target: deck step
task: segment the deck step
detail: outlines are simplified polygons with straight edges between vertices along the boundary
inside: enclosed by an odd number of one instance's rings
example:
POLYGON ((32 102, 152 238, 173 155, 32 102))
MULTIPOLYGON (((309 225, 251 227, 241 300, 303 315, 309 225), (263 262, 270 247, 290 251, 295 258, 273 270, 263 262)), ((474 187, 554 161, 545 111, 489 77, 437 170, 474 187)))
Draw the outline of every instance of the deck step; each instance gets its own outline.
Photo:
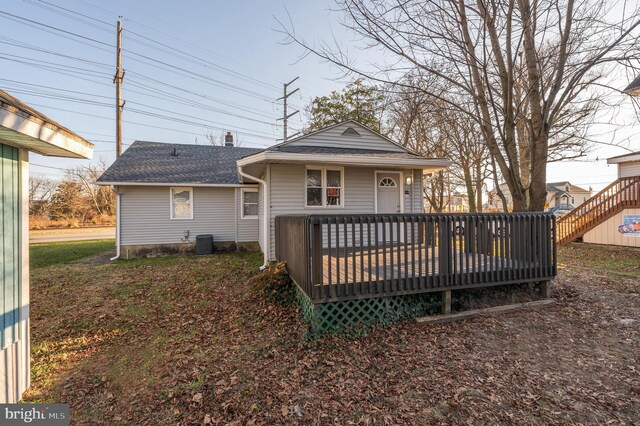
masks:
POLYGON ((444 323, 473 318, 477 317, 481 315, 500 313, 515 311, 520 309, 554 305, 556 301, 555 299, 544 299, 535 301, 485 308, 466 311, 453 314, 439 315, 433 315, 416 318, 416 322, 429 324, 444 323))

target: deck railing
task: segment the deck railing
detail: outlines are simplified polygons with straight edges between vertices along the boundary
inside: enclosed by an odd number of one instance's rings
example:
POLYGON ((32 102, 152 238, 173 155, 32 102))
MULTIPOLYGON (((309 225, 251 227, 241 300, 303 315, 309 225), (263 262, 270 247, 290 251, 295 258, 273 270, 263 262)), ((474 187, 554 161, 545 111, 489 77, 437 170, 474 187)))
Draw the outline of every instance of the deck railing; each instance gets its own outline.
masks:
POLYGON ((640 176, 620 178, 558 220, 558 231, 557 235, 559 244, 568 243, 582 236, 587 232, 614 215, 627 208, 640 207, 640 176))
POLYGON ((287 269, 291 277, 314 302, 322 302, 418 293, 523 282, 547 281, 556 275, 555 217, 546 213, 506 213, 501 214, 399 214, 359 215, 296 215, 276 217, 276 258, 287 263, 287 269))

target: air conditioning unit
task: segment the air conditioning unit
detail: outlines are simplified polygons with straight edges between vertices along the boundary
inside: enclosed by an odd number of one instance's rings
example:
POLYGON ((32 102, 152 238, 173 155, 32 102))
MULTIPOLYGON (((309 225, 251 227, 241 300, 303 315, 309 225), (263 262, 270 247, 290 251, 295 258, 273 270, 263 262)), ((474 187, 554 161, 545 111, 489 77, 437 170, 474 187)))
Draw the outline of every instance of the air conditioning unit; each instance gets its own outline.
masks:
POLYGON ((214 252, 213 241, 213 235, 211 234, 196 235, 196 255, 209 255, 214 252))

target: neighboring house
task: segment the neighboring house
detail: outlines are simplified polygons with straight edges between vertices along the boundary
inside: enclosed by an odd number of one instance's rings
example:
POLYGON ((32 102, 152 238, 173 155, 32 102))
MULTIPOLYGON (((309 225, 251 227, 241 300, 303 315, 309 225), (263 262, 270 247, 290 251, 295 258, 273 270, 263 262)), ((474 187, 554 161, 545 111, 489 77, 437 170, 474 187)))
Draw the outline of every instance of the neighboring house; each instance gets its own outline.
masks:
POLYGON ((2 309, 0 335, 0 403, 16 403, 30 384, 29 303, 29 281, 28 170, 28 152, 32 151, 43 155, 52 156, 90 159, 93 151, 93 145, 0 89, 0 173, 2 177, 0 191, 2 206, 0 210, 2 258, 0 273, 2 284, 0 295, 2 309))
MULTIPOLYGON (((488 202, 484 209, 486 211, 504 211, 505 209, 503 203, 501 199, 498 195, 497 190, 494 188, 488 192, 488 202)), ((511 211, 513 206, 513 201, 510 192, 506 183, 501 183, 499 187, 503 194, 506 200, 507 210, 511 211)))
POLYGON ((465 212, 469 212, 469 204, 468 195, 465 193, 457 192, 453 192, 447 205, 444 211, 449 212, 458 212, 456 213, 465 212))
POLYGON ((587 201, 591 196, 593 191, 591 187, 587 190, 572 184, 567 181, 559 182, 547 183, 546 187, 547 191, 547 196, 545 204, 545 210, 549 211, 553 211, 557 209, 570 210, 587 201))
POLYGON ((448 160, 422 157, 378 133, 354 121, 347 121, 299 137, 263 150, 230 146, 179 145, 150 142, 134 142, 99 179, 100 184, 113 186, 118 195, 117 244, 120 256, 127 258, 158 252, 193 252, 195 236, 199 234, 214 234, 214 246, 231 250, 259 248, 265 253, 265 261, 275 260, 275 217, 280 215, 312 213, 359 214, 384 213, 422 213, 422 180, 424 174, 440 170, 450 164, 448 160))
MULTIPOLYGON (((545 204, 545 211, 554 211, 558 209, 570 210, 588 200, 591 197, 592 191, 591 187, 587 190, 577 186, 567 181, 561 182, 546 183, 547 194, 545 204)), ((493 210, 504 211, 503 204, 495 189, 489 192, 488 197, 489 201, 487 206, 489 210, 493 210)), ((507 202, 507 210, 512 210, 513 206, 513 201, 508 186, 503 182, 499 187, 503 193, 507 202)))
POLYGON ((584 205, 575 210, 558 222, 559 235, 561 243, 569 242, 582 237, 583 241, 589 243, 625 246, 640 247, 640 151, 607 159, 608 164, 616 164, 618 169, 618 179, 597 194, 584 205))

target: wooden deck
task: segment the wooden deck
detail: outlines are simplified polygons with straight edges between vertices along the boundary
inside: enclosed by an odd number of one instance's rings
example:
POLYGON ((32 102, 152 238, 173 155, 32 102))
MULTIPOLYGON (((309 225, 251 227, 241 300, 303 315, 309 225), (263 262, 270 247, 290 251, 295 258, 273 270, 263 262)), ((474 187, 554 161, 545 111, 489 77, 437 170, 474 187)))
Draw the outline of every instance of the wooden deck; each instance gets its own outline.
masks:
MULTIPOLYGON (((408 244, 388 246, 377 250, 373 248, 361 248, 342 250, 337 254, 334 249, 330 255, 325 249, 323 255, 323 278, 319 285, 370 283, 378 281, 439 275, 441 260, 439 256, 437 247, 420 246, 408 244)), ((530 262, 517 261, 498 256, 492 256, 455 250, 455 255, 449 260, 453 273, 464 273, 496 271, 528 266, 532 266, 530 262)))
POLYGON ((386 215, 293 215, 276 217, 276 258, 286 262, 289 275, 314 304, 378 297, 415 294, 520 283, 549 281, 556 275, 555 217, 546 213, 513 213, 509 214, 408 214, 386 215), (385 232, 386 228, 395 232, 385 232))

